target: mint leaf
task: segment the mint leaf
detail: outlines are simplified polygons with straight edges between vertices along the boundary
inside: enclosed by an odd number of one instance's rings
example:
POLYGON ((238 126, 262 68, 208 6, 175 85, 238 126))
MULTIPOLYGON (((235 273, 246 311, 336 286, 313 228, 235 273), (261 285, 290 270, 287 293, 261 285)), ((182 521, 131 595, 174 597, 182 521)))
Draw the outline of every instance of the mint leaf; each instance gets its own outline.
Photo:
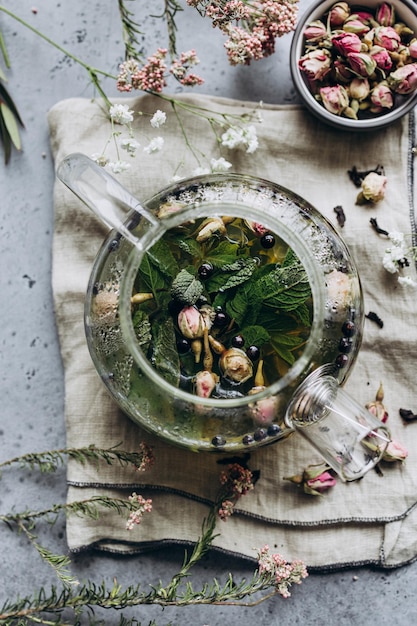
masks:
POLYGON ((151 330, 151 325, 148 316, 143 310, 139 309, 135 311, 132 319, 133 325, 138 342, 142 350, 146 351, 150 344, 152 339, 151 330))
POLYGON ((257 325, 243 327, 240 331, 240 334, 244 337, 246 346, 257 345, 255 346, 260 347, 266 343, 270 340, 270 335, 266 329, 261 326, 257 325))
POLYGON ((155 338, 154 345, 153 362, 157 371, 170 383, 175 386, 179 386, 180 374, 180 365, 179 358, 176 346, 176 340, 174 326, 172 319, 168 318, 163 324, 155 324, 153 329, 155 338))
POLYGON ((257 321, 258 313, 263 303, 256 292, 253 288, 252 281, 249 281, 237 290, 233 298, 226 302, 226 311, 231 318, 235 320, 238 326, 249 325, 253 325, 257 321))
POLYGON ((297 335, 273 335, 271 338, 271 344, 274 349, 281 358, 287 363, 291 365, 295 362, 296 356, 293 351, 297 349, 304 342, 303 338, 297 335))
POLYGON ((176 243, 180 249, 192 257, 198 259, 202 259, 203 257, 202 250, 200 244, 196 240, 191 238, 187 238, 177 237, 176 243))
POLYGON ((190 270, 184 269, 179 272, 172 283, 171 292, 172 297, 185 305, 192 305, 196 303, 202 294, 204 290, 203 284, 192 274, 193 268, 190 268, 190 270))
POLYGON ((206 288, 208 293, 219 292, 223 292, 238 286, 244 283, 250 279, 258 266, 255 260, 251 258, 242 258, 244 257, 236 259, 235 257, 232 263, 228 263, 222 266, 218 271, 214 273, 210 279, 206 281, 206 288))
POLYGON ((262 300, 265 305, 287 311, 291 311, 295 309, 300 305, 305 303, 306 299, 311 296, 311 291, 307 275, 303 267, 300 263, 296 262, 291 265, 277 268, 261 278, 257 282, 257 292, 262 295, 262 300))

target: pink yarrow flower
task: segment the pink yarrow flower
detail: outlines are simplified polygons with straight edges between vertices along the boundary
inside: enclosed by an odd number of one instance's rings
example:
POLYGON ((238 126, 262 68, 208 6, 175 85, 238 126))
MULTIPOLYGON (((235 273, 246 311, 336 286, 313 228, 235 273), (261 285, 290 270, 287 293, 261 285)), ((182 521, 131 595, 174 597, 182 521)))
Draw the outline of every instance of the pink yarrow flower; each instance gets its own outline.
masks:
POLYGON ((301 584, 302 580, 308 576, 307 568, 303 562, 299 560, 295 560, 291 562, 287 562, 283 556, 277 553, 270 554, 269 545, 264 545, 258 553, 258 572, 260 576, 265 577, 274 581, 276 591, 286 599, 291 595, 289 591, 291 584, 301 584))

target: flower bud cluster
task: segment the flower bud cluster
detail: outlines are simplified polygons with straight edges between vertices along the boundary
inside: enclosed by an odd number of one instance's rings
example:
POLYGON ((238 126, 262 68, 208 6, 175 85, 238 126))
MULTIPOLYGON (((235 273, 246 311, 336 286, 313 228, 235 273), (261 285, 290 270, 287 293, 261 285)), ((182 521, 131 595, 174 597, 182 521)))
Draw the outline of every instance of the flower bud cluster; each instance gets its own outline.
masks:
POLYGON ((385 113, 394 107, 398 97, 410 95, 417 87, 417 39, 414 32, 405 24, 396 20, 394 8, 391 4, 384 2, 374 11, 366 10, 358 10, 354 12, 348 2, 336 2, 323 18, 310 23, 304 31, 305 48, 303 54, 299 60, 298 65, 308 81, 312 94, 331 113, 353 119, 385 113))

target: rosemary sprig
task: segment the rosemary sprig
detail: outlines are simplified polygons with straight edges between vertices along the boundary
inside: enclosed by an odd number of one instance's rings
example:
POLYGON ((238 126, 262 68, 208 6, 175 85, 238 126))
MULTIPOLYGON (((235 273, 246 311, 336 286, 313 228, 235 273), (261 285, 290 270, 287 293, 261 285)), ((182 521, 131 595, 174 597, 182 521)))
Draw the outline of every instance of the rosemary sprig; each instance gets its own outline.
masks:
POLYGON ((128 9, 125 2, 133 0, 118 0, 119 13, 122 25, 124 48, 125 46, 125 60, 134 59, 139 62, 143 62, 143 54, 139 51, 140 45, 138 35, 142 35, 144 34, 140 29, 138 25, 133 18, 133 12, 128 9))
POLYGON ((178 0, 165 0, 163 12, 159 15, 155 15, 151 16, 154 17, 165 20, 167 28, 169 45, 168 50, 170 55, 172 59, 177 56, 176 37, 177 27, 175 21, 176 12, 183 11, 183 7, 179 4, 178 0))
POLYGON ((116 460, 122 467, 131 464, 134 466, 140 467, 146 455, 150 453, 150 449, 143 444, 139 452, 127 452, 118 448, 117 446, 106 449, 99 448, 92 444, 91 446, 80 448, 65 448, 40 452, 28 453, 8 460, 0 463, 0 469, 16 464, 23 468, 31 470, 37 469, 43 473, 55 472, 60 466, 64 465, 66 457, 70 458, 82 464, 88 461, 94 461, 98 463, 100 460, 105 461, 109 466, 116 460))

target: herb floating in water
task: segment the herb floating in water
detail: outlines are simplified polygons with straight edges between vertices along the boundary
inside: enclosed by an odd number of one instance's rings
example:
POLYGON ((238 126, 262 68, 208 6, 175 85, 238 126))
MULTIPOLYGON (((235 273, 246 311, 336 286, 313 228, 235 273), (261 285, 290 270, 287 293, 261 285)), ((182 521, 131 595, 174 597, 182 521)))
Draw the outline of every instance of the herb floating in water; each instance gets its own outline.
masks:
POLYGON ((306 271, 292 250, 274 233, 267 231, 262 225, 246 222, 239 218, 216 218, 195 221, 187 230, 179 228, 167 232, 144 257, 137 274, 132 302, 133 323, 142 349, 159 374, 172 384, 202 397, 227 398, 256 393, 280 378, 301 355, 310 332, 312 313, 312 295, 306 271), (147 294, 146 299, 137 294, 147 294))

